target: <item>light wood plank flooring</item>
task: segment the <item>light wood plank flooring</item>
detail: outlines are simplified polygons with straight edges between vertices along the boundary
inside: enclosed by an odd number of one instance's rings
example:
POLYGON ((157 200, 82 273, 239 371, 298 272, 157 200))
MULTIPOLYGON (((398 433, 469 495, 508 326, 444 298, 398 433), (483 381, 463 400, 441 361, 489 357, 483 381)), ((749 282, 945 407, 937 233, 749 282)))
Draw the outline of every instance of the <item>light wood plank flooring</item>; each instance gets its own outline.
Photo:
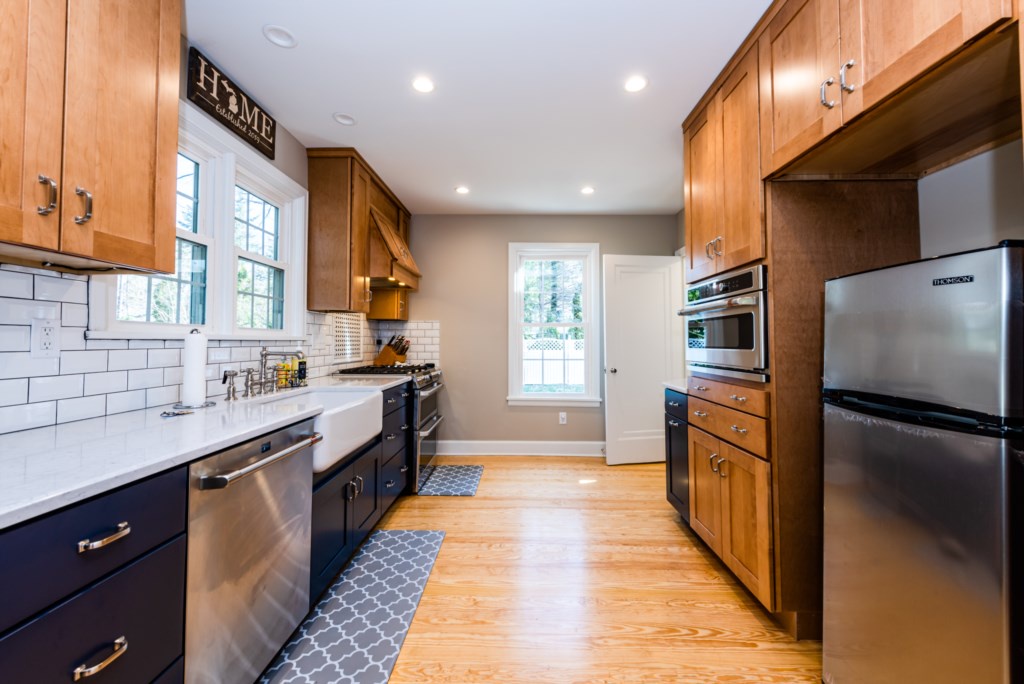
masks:
POLYGON ((664 464, 606 467, 602 459, 538 457, 448 457, 438 462, 485 465, 484 474, 476 497, 402 497, 380 524, 390 529, 441 529, 447 535, 391 678, 391 684, 419 682, 481 683, 714 682, 821 682, 821 642, 796 642, 777 626, 680 519, 665 499, 664 464))

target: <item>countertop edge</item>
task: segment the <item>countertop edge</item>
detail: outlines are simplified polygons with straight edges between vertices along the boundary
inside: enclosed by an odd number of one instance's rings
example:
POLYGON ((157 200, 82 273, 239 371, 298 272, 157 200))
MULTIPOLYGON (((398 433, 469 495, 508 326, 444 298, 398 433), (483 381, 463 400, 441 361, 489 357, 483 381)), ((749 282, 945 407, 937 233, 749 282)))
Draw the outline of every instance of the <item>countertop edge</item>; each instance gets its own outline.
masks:
POLYGON ((680 379, 672 379, 663 381, 662 385, 667 388, 684 394, 688 394, 688 384, 686 378, 680 379))

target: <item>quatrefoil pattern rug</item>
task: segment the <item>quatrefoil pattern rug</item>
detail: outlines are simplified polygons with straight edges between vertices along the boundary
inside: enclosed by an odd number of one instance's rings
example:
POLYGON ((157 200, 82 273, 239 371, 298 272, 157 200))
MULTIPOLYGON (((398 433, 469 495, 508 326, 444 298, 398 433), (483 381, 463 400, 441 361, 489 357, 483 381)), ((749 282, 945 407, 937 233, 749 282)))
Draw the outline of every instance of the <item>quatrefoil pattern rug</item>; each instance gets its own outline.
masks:
POLYGON ((420 484, 418 494, 422 496, 475 496, 483 471, 483 465, 439 465, 437 466, 428 466, 420 471, 420 484), (423 471, 430 470, 424 479, 423 471))
POLYGON ((366 542, 261 679, 262 684, 387 684, 445 534, 441 531, 377 530, 366 542))

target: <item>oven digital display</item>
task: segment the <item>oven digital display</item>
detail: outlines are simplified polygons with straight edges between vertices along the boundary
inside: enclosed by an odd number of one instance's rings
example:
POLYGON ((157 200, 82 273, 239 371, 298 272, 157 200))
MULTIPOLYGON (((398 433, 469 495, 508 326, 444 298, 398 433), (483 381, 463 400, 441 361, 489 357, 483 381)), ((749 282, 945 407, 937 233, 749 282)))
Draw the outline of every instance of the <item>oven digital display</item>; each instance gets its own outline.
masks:
POLYGON ((755 316, 751 313, 745 313, 698 320, 689 320, 688 325, 688 348, 693 349, 753 350, 755 337, 755 316))

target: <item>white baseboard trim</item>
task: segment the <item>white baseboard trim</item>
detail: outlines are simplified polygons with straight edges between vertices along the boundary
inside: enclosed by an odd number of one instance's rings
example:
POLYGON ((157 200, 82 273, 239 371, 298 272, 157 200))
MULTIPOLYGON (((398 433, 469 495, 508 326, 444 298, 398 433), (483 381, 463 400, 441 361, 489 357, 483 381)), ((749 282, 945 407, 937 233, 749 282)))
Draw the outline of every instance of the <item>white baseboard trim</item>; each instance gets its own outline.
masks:
POLYGON ((438 440, 438 455, 457 456, 478 456, 491 455, 514 456, 562 456, 603 457, 605 443, 601 441, 482 441, 475 440, 438 440))

